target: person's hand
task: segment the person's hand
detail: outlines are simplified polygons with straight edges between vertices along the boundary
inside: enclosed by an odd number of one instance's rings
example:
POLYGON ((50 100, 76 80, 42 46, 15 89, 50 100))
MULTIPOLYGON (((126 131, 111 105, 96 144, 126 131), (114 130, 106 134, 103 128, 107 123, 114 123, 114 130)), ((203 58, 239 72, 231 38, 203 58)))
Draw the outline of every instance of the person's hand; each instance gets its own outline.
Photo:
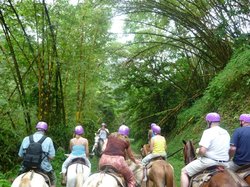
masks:
POLYGON ((137 164, 141 164, 141 161, 137 159, 135 159, 135 163, 137 164))
POLYGON ((195 152, 196 152, 197 156, 199 153, 200 148, 197 148, 195 152))

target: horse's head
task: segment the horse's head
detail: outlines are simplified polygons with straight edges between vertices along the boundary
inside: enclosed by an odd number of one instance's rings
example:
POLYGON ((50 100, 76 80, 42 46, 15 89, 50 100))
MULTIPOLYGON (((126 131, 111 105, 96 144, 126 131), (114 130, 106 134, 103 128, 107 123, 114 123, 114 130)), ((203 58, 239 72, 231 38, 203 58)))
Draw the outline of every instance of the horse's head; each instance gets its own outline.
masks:
POLYGON ((140 184, 143 178, 143 165, 141 164, 135 164, 134 162, 130 160, 126 160, 127 163, 129 167, 133 173, 136 180, 136 183, 139 184, 140 184))
POLYGON ((184 146, 183 151, 184 157, 184 161, 186 165, 192 161, 196 159, 196 157, 194 145, 192 141, 190 140, 187 141, 183 140, 184 146))

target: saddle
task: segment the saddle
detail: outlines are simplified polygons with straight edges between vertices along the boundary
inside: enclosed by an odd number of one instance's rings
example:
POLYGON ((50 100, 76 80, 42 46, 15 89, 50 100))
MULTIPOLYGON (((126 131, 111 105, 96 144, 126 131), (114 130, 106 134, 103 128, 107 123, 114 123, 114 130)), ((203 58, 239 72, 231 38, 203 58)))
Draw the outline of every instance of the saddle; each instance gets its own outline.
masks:
POLYGON ((86 165, 87 166, 85 159, 81 157, 77 158, 75 158, 68 164, 67 169, 70 165, 78 163, 79 164, 86 165))
POLYGON ((213 176, 219 172, 223 172, 224 170, 228 170, 227 171, 234 180, 238 182, 241 186, 245 186, 246 184, 244 180, 243 180, 237 175, 232 171, 227 169, 220 165, 216 165, 209 167, 204 170, 203 171, 198 173, 194 176, 191 178, 190 182, 189 187, 201 187, 204 182, 208 182, 211 178, 213 176))
POLYGON ((247 164, 242 166, 235 172, 243 179, 249 176, 250 174, 250 164, 247 164))
POLYGON ((115 178, 119 187, 127 187, 126 182, 122 174, 114 167, 110 165, 105 165, 101 167, 100 170, 101 171, 105 173, 110 175, 115 178))
POLYGON ((226 169, 222 166, 218 165, 214 165, 214 166, 209 167, 193 176, 190 180, 189 187, 200 187, 204 182, 208 182, 210 180, 212 176, 219 172, 225 171, 223 170, 226 169))

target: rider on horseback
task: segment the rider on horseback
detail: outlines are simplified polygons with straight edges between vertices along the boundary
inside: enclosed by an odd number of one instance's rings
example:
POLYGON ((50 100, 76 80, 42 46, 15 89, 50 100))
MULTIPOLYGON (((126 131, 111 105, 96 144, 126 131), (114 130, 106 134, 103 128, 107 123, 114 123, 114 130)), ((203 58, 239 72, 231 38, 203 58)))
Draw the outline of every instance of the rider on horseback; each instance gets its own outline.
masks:
MULTIPOLYGON (((50 160, 54 158, 55 156, 55 149, 51 138, 50 137, 46 137, 46 138, 41 144, 43 152, 43 158, 41 164, 39 168, 36 168, 36 170, 43 173, 48 176, 50 181, 51 187, 55 187, 56 185, 56 176, 52 166, 50 162, 50 160)), ((48 127, 47 123, 42 121, 39 121, 36 126, 37 132, 36 132, 32 135, 33 137, 34 142, 38 142, 44 136, 47 131, 48 127)), ((30 144, 30 140, 28 135, 27 137, 24 138, 20 147, 18 155, 23 158, 25 156, 26 152, 27 149, 30 144)), ((24 173, 34 168, 27 168, 22 165, 20 172, 20 174, 24 173)))
POLYGON ((67 167, 73 159, 78 158, 82 158, 84 159, 86 164, 90 169, 91 172, 91 164, 87 157, 89 156, 89 150, 88 141, 87 139, 82 137, 82 136, 84 133, 84 128, 80 125, 79 125, 75 127, 75 137, 70 140, 70 145, 69 147, 71 152, 68 157, 64 162, 62 166, 61 176, 62 174, 61 184, 64 185, 66 184, 66 175, 67 167))
MULTIPOLYGON (((147 155, 147 156, 142 159, 142 164, 145 166, 150 162, 153 158, 159 157, 163 157, 165 159, 167 155, 166 152, 167 145, 166 144, 166 140, 164 136, 161 136, 161 130, 160 126, 156 125, 155 124, 152 128, 153 134, 154 134, 152 138, 151 137, 150 146, 150 151, 151 153, 147 155)), ((144 172, 144 180, 146 180, 146 167, 145 167, 144 172)))
POLYGON ((152 130, 153 126, 157 125, 155 123, 151 123, 150 128, 148 131, 148 135, 147 140, 148 140, 147 144, 144 144, 141 149, 141 153, 142 157, 145 157, 149 152, 150 154, 150 143, 151 139, 154 135, 153 131, 152 130))
POLYGON ((106 123, 102 123, 101 126, 96 133, 96 138, 99 137, 98 142, 97 144, 96 142, 93 146, 92 150, 90 154, 90 156, 94 156, 95 155, 95 151, 97 148, 98 144, 103 146, 104 145, 106 144, 107 138, 109 134, 109 130, 105 127, 107 127, 107 124, 106 123))
POLYGON ((109 134, 109 131, 106 127, 108 126, 104 123, 102 123, 101 126, 102 127, 98 129, 97 134, 99 134, 99 138, 103 140, 104 142, 106 140, 109 134))
POLYGON ((232 136, 230 150, 230 157, 233 157, 233 160, 229 162, 229 168, 235 171, 241 167, 242 166, 248 164, 250 164, 250 148, 249 150, 250 144, 250 140, 249 142, 250 136, 250 114, 242 114, 239 119, 240 121, 240 127, 235 130, 232 136))
POLYGON ((128 137, 129 133, 129 129, 126 125, 121 125, 119 128, 118 132, 113 133, 109 135, 106 147, 100 159, 99 164, 99 168, 101 169, 108 165, 113 167, 121 174, 122 174, 126 181, 128 187, 135 187, 136 182, 134 176, 132 172, 129 168, 125 160, 125 157, 128 156, 133 162, 137 164, 139 162, 135 160, 134 156, 131 149, 130 142, 128 137))
POLYGON ((215 165, 222 165, 226 167, 228 166, 229 154, 228 155, 229 150, 230 136, 228 132, 224 129, 219 126, 220 121, 220 117, 218 113, 208 113, 206 116, 206 120, 208 127, 203 133, 203 134, 199 143, 200 149, 199 147, 198 153, 200 157, 186 165, 181 171, 181 187, 188 187, 189 185, 189 178, 202 171, 208 167, 215 165))

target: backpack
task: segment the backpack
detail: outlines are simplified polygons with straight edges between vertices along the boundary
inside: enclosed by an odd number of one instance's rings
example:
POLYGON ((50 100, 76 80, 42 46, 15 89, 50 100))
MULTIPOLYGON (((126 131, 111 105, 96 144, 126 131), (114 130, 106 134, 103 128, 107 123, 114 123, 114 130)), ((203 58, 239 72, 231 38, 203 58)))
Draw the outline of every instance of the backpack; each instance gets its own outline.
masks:
POLYGON ((24 155, 23 162, 23 166, 27 168, 40 168, 41 163, 44 158, 43 155, 42 145, 43 141, 48 137, 44 136, 37 142, 34 142, 33 135, 30 135, 29 138, 30 143, 26 150, 26 153, 24 155))

